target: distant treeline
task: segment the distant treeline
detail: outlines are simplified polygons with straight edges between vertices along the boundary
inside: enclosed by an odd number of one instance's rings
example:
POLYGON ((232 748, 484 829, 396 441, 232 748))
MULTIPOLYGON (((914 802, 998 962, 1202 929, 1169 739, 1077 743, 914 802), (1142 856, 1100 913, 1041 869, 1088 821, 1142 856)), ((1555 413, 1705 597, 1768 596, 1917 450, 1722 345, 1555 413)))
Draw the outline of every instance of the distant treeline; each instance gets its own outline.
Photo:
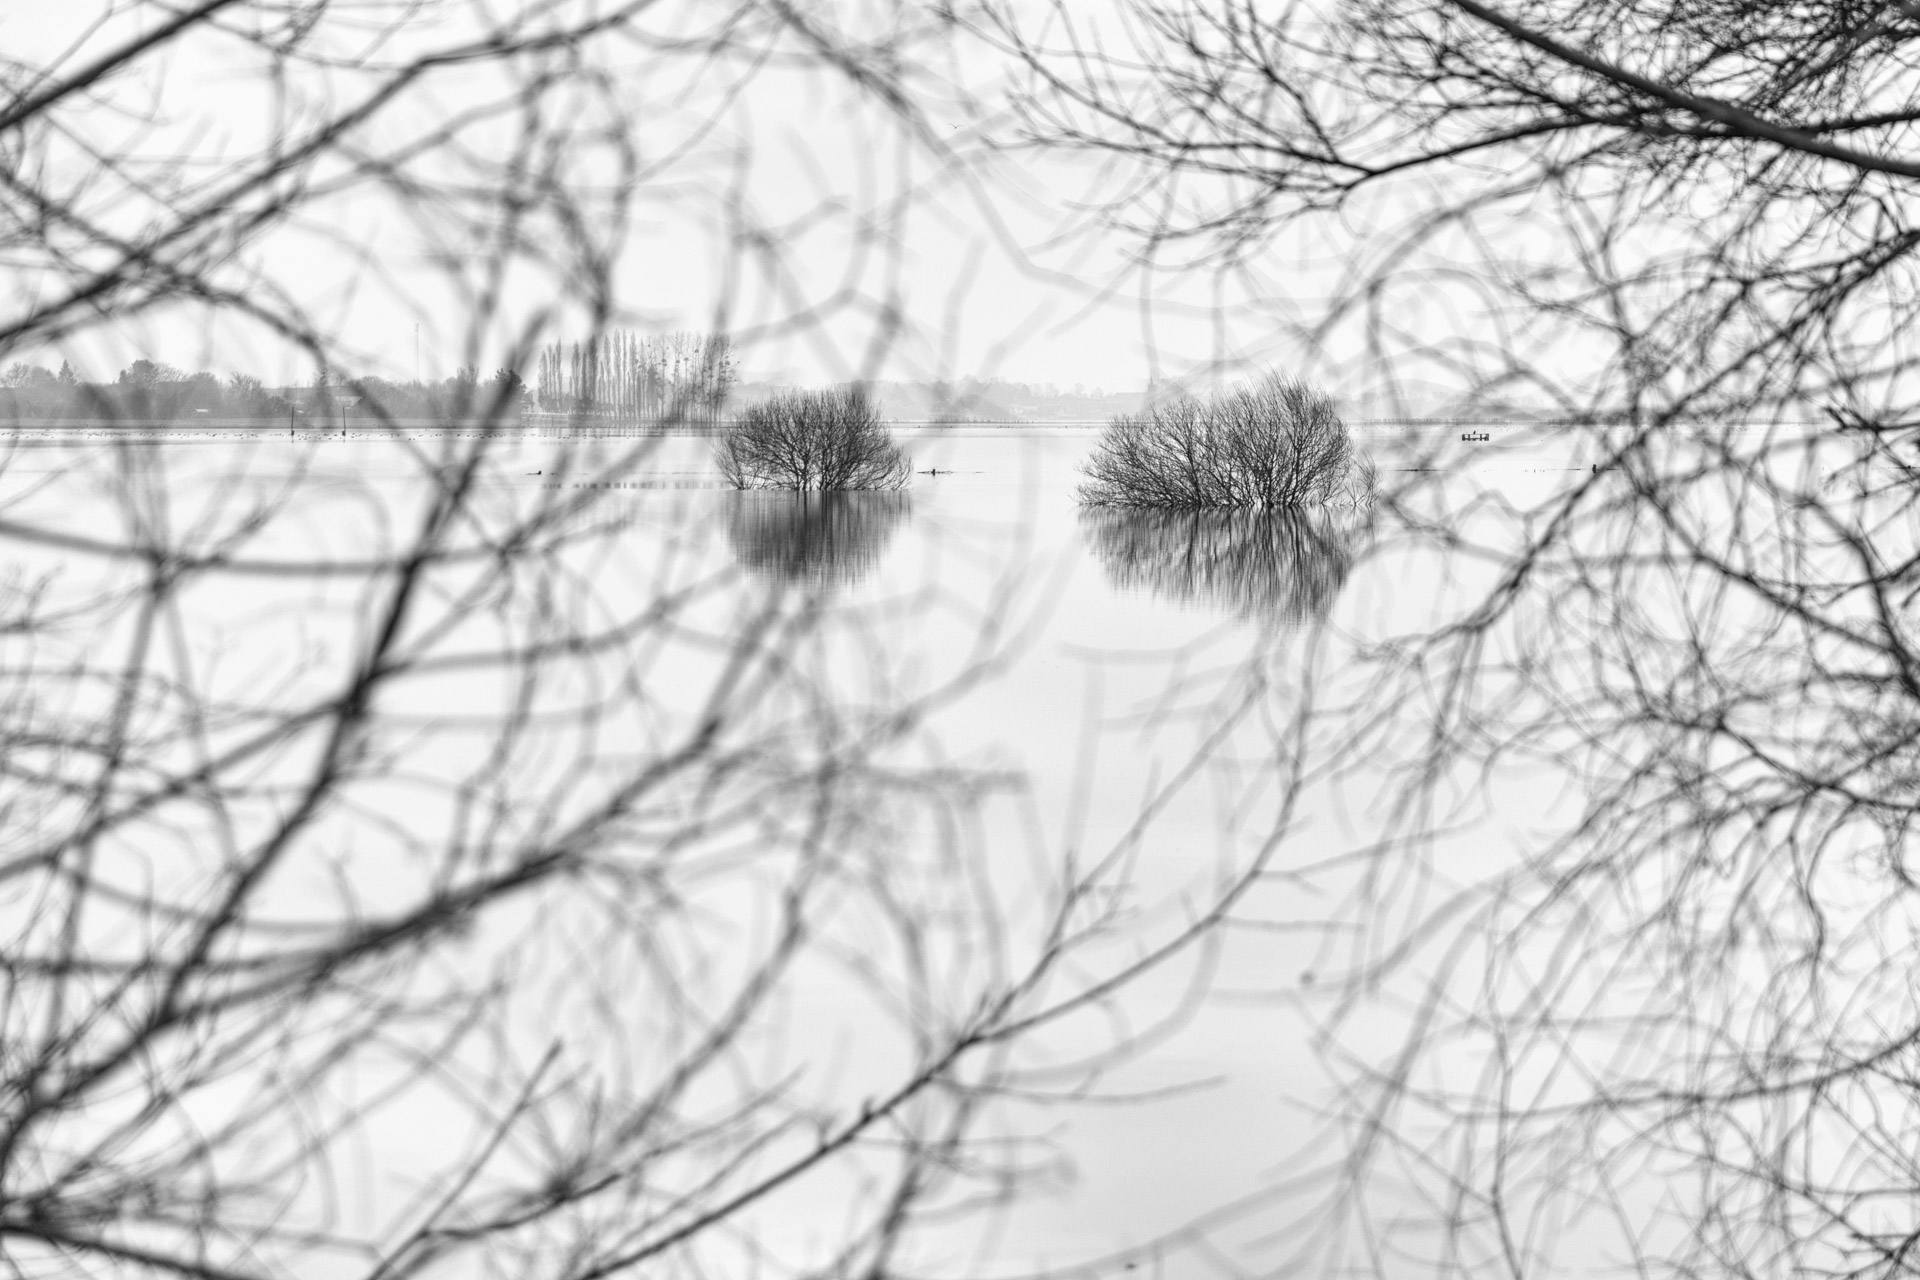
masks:
POLYGON ((516 418, 526 409, 635 424, 717 423, 738 377, 736 361, 727 337, 680 332, 658 335, 612 332, 590 342, 552 343, 537 354, 536 386, 528 388, 517 371, 503 368, 484 381, 472 365, 442 381, 401 383, 375 377, 352 378, 321 372, 305 387, 268 388, 256 377, 237 373, 223 380, 212 372, 187 372, 149 359, 135 360, 110 383, 84 380, 64 361, 57 372, 36 364, 14 363, 0 374, 0 425, 75 420, 188 421, 200 418, 283 418, 321 421, 464 420, 475 417, 516 418))
POLYGON ((538 354, 534 387, 538 407, 545 412, 604 417, 621 423, 717 423, 738 375, 731 342, 724 336, 679 332, 657 336, 614 331, 589 342, 552 343, 538 354))
POLYGON ((325 425, 346 416, 361 424, 391 419, 454 421, 479 416, 514 419, 520 412, 526 389, 518 374, 504 368, 483 382, 472 365, 439 382, 400 384, 375 377, 336 379, 322 373, 307 387, 270 389, 251 375, 235 374, 223 380, 209 371, 190 373, 143 358, 123 369, 112 383, 83 381, 66 361, 57 372, 35 364, 15 363, 0 373, 0 423, 11 424, 81 420, 121 420, 143 422, 181 422, 204 418, 290 418, 325 425))
POLYGON ((195 416, 258 416, 271 412, 286 413, 286 401, 268 392, 257 379, 240 374, 224 381, 208 371, 190 374, 152 361, 138 360, 122 371, 113 383, 83 381, 65 361, 57 373, 35 364, 15 363, 0 374, 0 420, 12 423, 82 419, 170 420, 195 416))
POLYGON ((528 388, 512 368, 501 368, 487 381, 471 365, 441 382, 389 382, 384 378, 343 378, 322 372, 302 388, 268 388, 250 374, 233 374, 225 381, 210 372, 187 372, 153 361, 134 361, 111 382, 87 382, 65 362, 57 370, 18 362, 0 373, 0 422, 60 422, 64 420, 131 420, 135 422, 182 422, 199 418, 309 418, 316 420, 463 420, 477 416, 515 418, 526 409, 643 424, 717 423, 737 377, 732 342, 713 334, 633 334, 613 332, 591 342, 546 345, 538 355, 536 388, 528 388))
MULTIPOLYGON (((171 422, 201 418, 306 420, 365 424, 386 420, 450 422, 482 417, 511 420, 532 412, 632 425, 716 425, 730 409, 796 388, 767 384, 741 385, 733 346, 726 336, 682 332, 648 335, 619 331, 585 342, 553 342, 536 353, 529 386, 516 371, 502 368, 486 379, 472 365, 440 381, 399 382, 327 371, 298 386, 270 387, 248 374, 190 373, 152 360, 136 360, 109 382, 88 381, 63 362, 57 372, 36 364, 14 363, 0 372, 0 425, 69 420, 171 422)), ((903 421, 1096 421, 1140 409, 1142 394, 967 379, 960 382, 867 383, 869 396, 887 418, 903 421)))

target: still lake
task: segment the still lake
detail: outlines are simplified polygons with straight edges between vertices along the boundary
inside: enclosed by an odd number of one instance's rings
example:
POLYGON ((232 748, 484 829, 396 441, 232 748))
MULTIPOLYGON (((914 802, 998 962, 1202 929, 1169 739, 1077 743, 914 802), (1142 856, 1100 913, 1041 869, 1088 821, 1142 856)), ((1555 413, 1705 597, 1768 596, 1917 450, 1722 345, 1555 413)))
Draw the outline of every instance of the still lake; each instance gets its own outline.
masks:
MULTIPOLYGON (((1355 948, 1376 919, 1355 907, 1405 818, 1397 770, 1421 724, 1343 721, 1341 707, 1367 707, 1368 653, 1448 618, 1498 570, 1461 550, 1476 538, 1495 546, 1528 508, 1591 476, 1583 436, 1494 427, 1469 444, 1456 428, 1360 428, 1387 490, 1412 494, 1407 507, 1309 518, 1088 513, 1074 503, 1075 472, 1095 439, 1088 428, 949 428, 898 432, 916 471, 908 493, 807 499, 720 489, 701 437, 558 440, 514 432, 490 443, 452 521, 480 565, 393 625, 456 656, 501 633, 529 645, 599 637, 544 695, 594 727, 594 745, 539 754, 512 783, 541 801, 496 821, 562 827, 590 804, 595 770, 619 772, 704 714, 756 627, 780 628, 781 699, 767 703, 736 768, 821 777, 803 738, 831 739, 873 797, 870 819, 843 838, 894 850, 901 863, 966 861, 914 908, 935 920, 964 880, 992 905, 992 945, 946 921, 929 989, 971 990, 987 951, 1035 946, 1075 910, 1054 901, 1067 866, 1099 900, 1067 972, 1093 994, 1022 1044, 987 1126, 1022 1153, 1026 1190, 992 1218, 927 1231, 913 1256, 940 1275, 1005 1275, 1084 1265, 1160 1274, 1271 1268, 1311 1244, 1348 1136, 1336 1105, 1354 1070, 1388 1069, 1412 1015, 1390 1001, 1356 1018, 1355 948), (484 579, 485 548, 532 522, 554 539, 543 574, 484 579), (1175 939, 1224 894, 1223 924, 1105 993, 1100 983, 1175 939), (1346 1018, 1336 1046, 1318 1039, 1336 1005, 1346 1018)), ((143 584, 181 554, 198 559, 194 587, 172 600, 178 661, 216 722, 264 699, 283 706, 362 646, 377 620, 360 568, 401 550, 470 456, 473 436, 428 432, 309 439, 206 433, 127 443, 46 431, 13 437, 0 478, 0 517, 15 544, 9 596, 50 612, 35 668, 46 671, 127 645, 143 584)), ((289 912, 330 877, 366 894, 414 892, 405 863, 373 848, 432 847, 460 817, 455 780, 484 773, 492 741, 518 720, 503 686, 451 659, 413 680, 382 712, 412 733, 383 746, 385 778, 323 838, 329 866, 278 891, 289 912)), ((1518 765, 1422 836, 1420 876, 1432 894, 1491 875, 1572 812, 1518 765)), ((872 1004, 842 972, 795 985, 778 1060, 855 1096, 887 1069, 872 1004)), ((767 1207, 755 1230, 801 1257, 831 1244, 831 1184, 767 1207)), ((76 683, 52 715, 95 716, 100 694, 76 683)), ((418 1143, 401 1127, 375 1143, 400 1168, 418 1143)), ((815 795, 770 787, 754 821, 783 832, 779 795, 815 795)), ((155 737, 152 758, 218 749, 218 724, 199 747, 155 737)), ((551 1026, 589 1015, 551 998, 551 1026)), ((557 986, 581 958, 548 957, 557 986)))

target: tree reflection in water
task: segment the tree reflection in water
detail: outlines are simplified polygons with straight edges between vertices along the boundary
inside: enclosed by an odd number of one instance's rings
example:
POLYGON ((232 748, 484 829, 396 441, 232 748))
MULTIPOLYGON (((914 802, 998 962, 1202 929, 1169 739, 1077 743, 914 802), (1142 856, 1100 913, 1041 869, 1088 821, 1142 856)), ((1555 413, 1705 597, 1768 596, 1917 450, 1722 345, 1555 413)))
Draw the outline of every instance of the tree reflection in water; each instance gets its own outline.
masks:
POLYGON ((910 497, 898 492, 829 492, 745 491, 728 495, 728 537, 741 567, 758 576, 822 588, 851 584, 875 569, 888 542, 910 513, 910 497))
POLYGON ((1323 618, 1346 583, 1363 528, 1356 516, 1285 509, 1259 511, 1230 509, 1165 510, 1089 506, 1081 511, 1082 534, 1117 590, 1145 590, 1160 598, 1228 610, 1246 617, 1295 624, 1323 618))

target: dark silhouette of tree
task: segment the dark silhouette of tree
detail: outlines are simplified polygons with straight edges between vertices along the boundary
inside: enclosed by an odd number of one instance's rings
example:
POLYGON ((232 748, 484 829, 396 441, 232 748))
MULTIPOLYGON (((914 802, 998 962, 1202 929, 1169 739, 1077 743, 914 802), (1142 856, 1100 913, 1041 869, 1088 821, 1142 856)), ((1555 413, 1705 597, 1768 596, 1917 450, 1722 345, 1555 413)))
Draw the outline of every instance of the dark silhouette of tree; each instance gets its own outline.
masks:
POLYGON ((1108 423, 1085 465, 1079 500, 1089 505, 1169 509, 1237 508, 1267 509, 1366 504, 1373 499, 1374 477, 1370 462, 1354 452, 1350 434, 1325 393, 1272 373, 1253 386, 1235 388, 1202 401, 1187 396, 1108 423))
POLYGON ((714 454, 722 477, 736 489, 786 489, 799 491, 898 490, 908 483, 909 464, 884 427, 879 412, 863 388, 856 386, 832 390, 786 393, 749 407, 718 443, 714 454))

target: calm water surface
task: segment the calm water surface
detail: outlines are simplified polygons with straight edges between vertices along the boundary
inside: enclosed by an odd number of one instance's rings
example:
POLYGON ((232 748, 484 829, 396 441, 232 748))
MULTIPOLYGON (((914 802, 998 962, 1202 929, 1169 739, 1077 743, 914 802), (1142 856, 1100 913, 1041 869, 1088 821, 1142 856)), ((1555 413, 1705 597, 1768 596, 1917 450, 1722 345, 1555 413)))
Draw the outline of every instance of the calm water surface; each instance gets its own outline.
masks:
MULTIPOLYGON (((917 471, 910 492, 811 498, 718 489, 701 440, 509 440, 498 448, 463 515, 478 537, 543 508, 578 534, 563 574, 488 590, 405 624, 480 643, 487 617, 527 609, 578 628, 684 595, 683 628, 605 666, 583 665, 571 705, 590 706, 624 681, 640 711, 608 717, 604 733, 636 745, 697 708, 738 627, 758 609, 806 607, 817 619, 790 658, 819 714, 854 722, 912 708, 914 729, 890 751, 925 777, 966 775, 977 790, 947 801, 1016 941, 1035 928, 1062 859, 1111 867, 1108 934, 1088 940, 1085 964, 1119 967, 1175 932, 1235 869, 1264 856, 1266 870, 1234 906, 1235 926, 1060 1025, 1023 1052, 1029 1089, 1000 1103, 993 1128, 1028 1142, 1046 1174, 984 1234, 944 1227, 918 1245, 927 1268, 945 1274, 1010 1274, 1102 1258, 1176 1275, 1207 1264, 1141 1248, 1227 1205, 1213 1240, 1237 1266, 1275 1266, 1298 1227, 1301 1173, 1338 1155, 1320 1119, 1334 1083, 1312 1041, 1351 921, 1342 904, 1365 874, 1361 854, 1390 824, 1384 776, 1348 758, 1334 777, 1322 769, 1353 735, 1378 734, 1381 760, 1394 756, 1397 729, 1343 724, 1336 710, 1366 677, 1355 653, 1439 617, 1487 571, 1380 517, 1086 512, 1074 503, 1075 470, 1094 439, 1085 429, 950 429, 903 433, 917 471), (1072 1063, 1085 1055, 1109 1065, 1091 1097, 1072 1063)), ((242 571, 187 594, 202 649, 193 660, 206 698, 238 704, 269 684, 284 699, 371 627, 351 565, 403 540, 426 509, 441 439, 261 439, 174 440, 120 450, 97 442, 17 439, 7 461, 1 517, 26 530, 12 585, 94 594, 135 590, 147 567, 101 548, 170 544, 216 558, 247 510, 285 512, 237 552, 242 571)), ((1455 469, 1437 506, 1467 528, 1589 477, 1577 439, 1495 430, 1483 445, 1394 428, 1366 435, 1390 487, 1437 463, 1455 469)), ((455 664, 388 710, 422 726, 418 753, 394 760, 395 777, 483 759, 505 695, 455 664)), ((834 1087, 859 1090, 868 1014, 851 990, 825 978, 795 997, 807 1028, 784 1051, 793 1062, 833 1062, 834 1087)), ((1563 816, 1519 777, 1476 822, 1433 844, 1434 883, 1497 866, 1508 842, 1563 816)), ((61 643, 112 650, 133 622, 106 611, 86 630, 49 636, 41 660, 55 663, 61 643)), ((803 1204, 770 1208, 761 1229, 801 1250, 820 1241, 803 1204)), ((1392 1053, 1405 1012, 1386 1009, 1346 1047, 1392 1053)), ((450 809, 396 794, 392 811, 427 838, 450 809)), ((906 847, 939 847, 930 818, 904 817, 891 835, 906 847)))

